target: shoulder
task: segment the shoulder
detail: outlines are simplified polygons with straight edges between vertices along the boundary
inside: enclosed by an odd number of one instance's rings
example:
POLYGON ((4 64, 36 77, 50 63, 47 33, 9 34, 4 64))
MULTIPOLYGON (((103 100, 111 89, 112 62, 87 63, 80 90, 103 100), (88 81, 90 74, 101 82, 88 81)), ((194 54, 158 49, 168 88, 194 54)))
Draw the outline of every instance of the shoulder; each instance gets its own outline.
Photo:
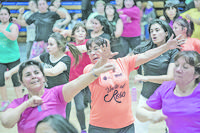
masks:
POLYGON ((62 57, 61 60, 62 61, 66 61, 64 62, 68 61, 66 62, 71 61, 71 59, 68 55, 66 55, 62 57))
POLYGON ((163 94, 165 94, 169 92, 170 90, 174 89, 176 85, 175 81, 166 81, 162 83, 158 89, 159 92, 163 94))

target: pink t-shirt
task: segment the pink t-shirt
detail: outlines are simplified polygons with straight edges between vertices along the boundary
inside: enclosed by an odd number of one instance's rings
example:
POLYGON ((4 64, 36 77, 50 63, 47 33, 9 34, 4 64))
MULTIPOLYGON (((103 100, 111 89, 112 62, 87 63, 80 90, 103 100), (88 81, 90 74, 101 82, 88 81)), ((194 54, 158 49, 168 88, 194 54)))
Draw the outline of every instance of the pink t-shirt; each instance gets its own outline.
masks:
MULTIPOLYGON (((45 91, 42 97, 41 97, 43 100, 43 104, 39 106, 33 108, 31 107, 27 108, 21 115, 21 117, 17 124, 18 126, 18 133, 35 133, 35 127, 37 123, 37 122, 41 120, 47 116, 57 114, 61 115, 64 117, 66 117, 65 110, 66 104, 67 104, 64 99, 62 92, 63 85, 58 86, 54 87, 51 89, 45 89, 45 91)), ((11 103, 8 108, 15 108, 17 107, 24 102, 28 100, 28 94, 26 95, 24 95, 24 97, 16 99, 13 101, 11 103)))
MULTIPOLYGON (((116 68, 114 73, 112 70, 102 74, 95 81, 89 85, 89 88, 91 92, 91 100, 90 123, 91 125, 99 127, 116 129, 125 127, 133 123, 134 119, 131 106, 131 99, 129 85, 129 76, 130 72, 138 68, 133 67, 135 66, 135 61, 137 57, 137 55, 133 55, 135 56, 127 56, 122 58, 114 59, 109 60, 109 62, 114 64, 116 68)), ((88 73, 92 68, 95 64, 91 64, 87 66, 86 66, 84 70, 84 73, 88 73)))
POLYGON ((182 48, 181 51, 198 51, 196 52, 200 53, 200 40, 196 38, 187 38, 187 42, 186 40, 185 44, 181 45, 182 48))
POLYGON ((175 81, 167 81, 162 84, 147 101, 146 103, 152 108, 158 110, 162 109, 164 115, 165 114, 168 118, 166 119, 166 123, 169 129, 169 133, 200 133, 200 82, 198 85, 190 95, 182 97, 177 96, 174 94, 174 90, 176 86, 176 85, 175 81))
POLYGON ((122 18, 123 24, 123 32, 121 36, 124 37, 137 37, 141 35, 141 31, 140 20, 141 22, 140 9, 136 6, 131 7, 133 8, 126 8, 116 10, 118 11, 123 11, 123 13, 124 14, 120 15, 121 20, 122 18), (127 17, 131 17, 130 18, 132 22, 127 22, 127 17))
MULTIPOLYGON (((79 62, 76 66, 72 64, 76 63, 75 62, 75 60, 71 52, 69 51, 65 53, 71 58, 71 65, 70 72, 69 81, 71 81, 77 78, 81 75, 83 74, 83 70, 85 67, 87 65, 91 63, 90 59, 87 53, 88 52, 82 53, 82 57, 79 57, 79 62)), ((86 42, 90 39, 85 39, 85 41, 81 44, 76 44, 75 42, 71 43, 74 44, 76 46, 82 45, 86 45, 86 42)))

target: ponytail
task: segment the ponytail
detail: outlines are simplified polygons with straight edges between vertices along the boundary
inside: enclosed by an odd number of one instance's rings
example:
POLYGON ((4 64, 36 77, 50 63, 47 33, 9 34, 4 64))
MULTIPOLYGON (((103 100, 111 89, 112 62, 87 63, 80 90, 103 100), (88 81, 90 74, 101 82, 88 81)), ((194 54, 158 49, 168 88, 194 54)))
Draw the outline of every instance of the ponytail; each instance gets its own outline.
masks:
POLYGON ((83 57, 82 56, 82 53, 79 51, 75 45, 68 43, 67 45, 70 51, 75 59, 75 64, 76 66, 79 62, 79 56, 83 57))

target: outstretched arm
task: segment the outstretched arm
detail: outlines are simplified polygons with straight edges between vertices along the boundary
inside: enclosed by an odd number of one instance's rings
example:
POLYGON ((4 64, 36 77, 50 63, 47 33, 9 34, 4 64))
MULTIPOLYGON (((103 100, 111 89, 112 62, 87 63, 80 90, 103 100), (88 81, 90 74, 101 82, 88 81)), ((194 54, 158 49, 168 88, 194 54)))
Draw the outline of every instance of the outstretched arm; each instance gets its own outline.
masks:
POLYGON ((138 54, 138 56, 135 63, 135 67, 139 66, 159 56, 167 51, 171 49, 175 49, 177 48, 181 49, 180 45, 184 44, 185 42, 185 40, 184 39, 180 40, 179 40, 181 37, 181 35, 180 35, 173 39, 173 35, 174 36, 173 34, 168 41, 168 42, 158 47, 147 51, 141 54, 138 54))
POLYGON ((104 65, 103 66, 88 73, 84 74, 80 76, 76 79, 64 85, 63 88, 62 92, 65 100, 66 102, 70 102, 74 96, 78 94, 80 91, 86 87, 91 83, 97 79, 100 74, 106 72, 110 70, 113 70, 114 68, 113 64, 108 63, 104 65))

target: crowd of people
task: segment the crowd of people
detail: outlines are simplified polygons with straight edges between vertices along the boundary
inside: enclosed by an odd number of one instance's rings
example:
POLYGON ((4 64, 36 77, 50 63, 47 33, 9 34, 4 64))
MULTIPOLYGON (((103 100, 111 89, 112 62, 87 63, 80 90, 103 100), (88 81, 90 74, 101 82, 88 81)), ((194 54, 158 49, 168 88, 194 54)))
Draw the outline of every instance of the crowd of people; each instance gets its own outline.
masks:
POLYGON ((71 100, 74 99, 76 114, 80 127, 82 133, 148 133, 148 127, 150 122, 156 123, 165 120, 166 124, 169 133, 200 133, 200 104, 198 104, 199 99, 200 77, 200 39, 199 29, 200 21, 200 0, 191 1, 194 5, 192 9, 185 8, 184 12, 180 13, 178 5, 180 1, 166 1, 163 10, 163 16, 157 16, 152 1, 145 2, 133 0, 116 0, 116 4, 111 4, 110 0, 96 0, 92 8, 89 0, 82 1, 82 20, 79 22, 77 14, 69 14, 66 8, 62 7, 62 0, 52 0, 48 6, 47 0, 29 0, 28 7, 30 11, 25 12, 25 7, 19 8, 19 14, 17 18, 11 18, 10 8, 2 6, 0 10, 0 85, 1 104, 0 112, 2 112, 0 118, 2 125, 7 128, 13 128, 17 123, 18 133, 41 133, 49 131, 57 133, 79 133, 69 121, 71 106, 71 100), (133 114, 130 88, 128 83, 132 78, 137 83, 142 83, 142 88, 136 111, 136 115, 133 114), (26 26, 27 32, 26 49, 27 61, 20 61, 20 53, 17 39, 19 35, 19 26, 26 26), (7 94, 5 82, 11 78, 15 89, 17 99, 10 102, 7 94), (90 109, 90 116, 89 125, 86 125, 84 109, 89 105, 90 109), (137 75, 130 79, 129 76, 132 71, 137 71, 137 75), (25 87, 27 94, 22 93, 25 87))

